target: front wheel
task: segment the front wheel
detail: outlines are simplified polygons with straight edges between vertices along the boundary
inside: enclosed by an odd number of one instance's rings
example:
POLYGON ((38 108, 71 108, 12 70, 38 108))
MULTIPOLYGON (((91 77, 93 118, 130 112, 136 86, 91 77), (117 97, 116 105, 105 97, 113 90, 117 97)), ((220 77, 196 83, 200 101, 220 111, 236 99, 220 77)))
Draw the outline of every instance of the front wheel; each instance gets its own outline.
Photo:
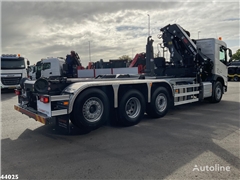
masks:
POLYGON ((78 96, 75 103, 73 113, 72 123, 77 126, 80 127, 84 127, 88 129, 95 129, 99 127, 106 122, 109 116, 109 101, 107 95, 102 91, 98 89, 88 89, 78 96))
POLYGON ((217 103, 221 101, 223 93, 223 86, 221 82, 218 81, 214 83, 213 86, 212 96, 210 100, 210 102, 215 103, 217 103))

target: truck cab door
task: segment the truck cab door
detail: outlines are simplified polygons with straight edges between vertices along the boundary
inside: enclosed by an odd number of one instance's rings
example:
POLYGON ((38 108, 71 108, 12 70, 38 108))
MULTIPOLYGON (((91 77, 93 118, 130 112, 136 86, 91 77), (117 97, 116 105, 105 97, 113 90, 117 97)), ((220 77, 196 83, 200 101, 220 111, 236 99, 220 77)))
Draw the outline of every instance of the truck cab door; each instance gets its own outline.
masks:
POLYGON ((228 62, 227 59, 227 50, 224 46, 220 46, 219 51, 219 59, 221 63, 220 64, 220 68, 224 70, 223 75, 227 77, 228 72, 227 67, 228 62))
POLYGON ((220 44, 218 44, 218 52, 217 52, 219 57, 218 60, 218 62, 216 64, 216 68, 215 70, 216 74, 222 77, 223 77, 225 83, 226 82, 227 82, 228 69, 227 66, 228 61, 227 60, 227 48, 224 46, 220 44))
POLYGON ((51 63, 49 62, 44 62, 42 65, 41 77, 48 77, 52 76, 52 74, 51 63))

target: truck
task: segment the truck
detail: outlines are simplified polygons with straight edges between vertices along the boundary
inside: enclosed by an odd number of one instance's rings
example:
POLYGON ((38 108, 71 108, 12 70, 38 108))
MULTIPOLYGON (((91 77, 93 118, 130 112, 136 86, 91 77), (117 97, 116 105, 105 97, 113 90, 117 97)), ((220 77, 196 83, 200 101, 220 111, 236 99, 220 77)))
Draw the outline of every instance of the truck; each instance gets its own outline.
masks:
MULTIPOLYGON (((37 65, 32 65, 28 66, 29 76, 30 79, 32 80, 36 80, 42 77, 49 78, 49 77, 53 77, 64 76, 67 70, 67 68, 66 59, 62 57, 47 57, 42 59, 35 64, 37 65)), ((74 67, 75 72, 75 76, 77 76, 77 67, 74 67)))
MULTIPOLYGON (((127 67, 127 60, 110 60, 109 62, 105 62, 104 63, 102 59, 100 61, 94 62, 89 62, 89 63, 88 67, 84 68, 82 65, 78 66, 73 66, 74 77, 85 78, 83 77, 91 78, 96 77, 104 73, 106 74, 110 74, 129 73, 134 74, 138 73, 138 67, 127 67)), ((39 60, 36 65, 33 65, 29 66, 29 77, 31 80, 35 80, 40 78, 41 77, 45 77, 47 78, 52 77, 63 76, 67 76, 68 67, 66 63, 66 59, 62 57, 48 57, 46 58, 42 58, 40 62, 39 60)))
POLYGON ((29 75, 29 79, 34 80, 36 80, 40 78, 41 77, 49 78, 50 77, 59 76, 63 76, 64 71, 63 70, 65 63, 65 58, 61 57, 45 57, 47 58, 43 58, 35 64, 33 65, 28 66, 29 75))
POLYGON ((29 60, 24 57, 23 57, 19 54, 2 54, 1 57, 1 89, 14 89, 18 87, 20 87, 20 80, 23 78, 27 77, 26 65, 26 61, 29 65, 29 60))
POLYGON ((227 90, 227 66, 229 62, 228 57, 232 57, 232 52, 222 40, 211 38, 199 39, 195 40, 190 38, 190 33, 177 24, 170 24, 160 29, 160 37, 162 40, 162 44, 169 50, 170 56, 170 62, 163 57, 154 58, 152 45, 154 41, 150 35, 147 39, 146 52, 146 65, 144 69, 144 73, 133 75, 128 74, 110 75, 102 75, 91 79, 59 77, 43 78, 33 81, 26 78, 21 81, 21 88, 15 90, 16 95, 18 95, 18 103, 14 105, 14 109, 44 124, 50 124, 55 123, 57 127, 70 131, 70 123, 81 129, 94 130, 106 123, 112 121, 124 126, 132 126, 138 124, 146 113, 153 118, 160 118, 166 115, 169 109, 175 106, 202 101, 206 99, 213 103, 217 103, 221 101, 223 95, 227 90))
POLYGON ((229 80, 238 81, 240 80, 240 60, 235 60, 231 62, 228 67, 228 80, 231 81, 229 80))

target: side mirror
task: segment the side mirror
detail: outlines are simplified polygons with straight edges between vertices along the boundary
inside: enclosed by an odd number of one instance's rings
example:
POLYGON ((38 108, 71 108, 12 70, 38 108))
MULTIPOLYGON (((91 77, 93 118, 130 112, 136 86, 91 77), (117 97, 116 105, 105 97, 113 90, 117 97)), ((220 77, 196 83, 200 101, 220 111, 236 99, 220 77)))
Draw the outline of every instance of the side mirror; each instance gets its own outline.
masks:
POLYGON ((229 56, 232 60, 231 56, 232 58, 232 50, 228 48, 229 56))
POLYGON ((30 63, 29 60, 27 60, 27 64, 29 67, 30 63))

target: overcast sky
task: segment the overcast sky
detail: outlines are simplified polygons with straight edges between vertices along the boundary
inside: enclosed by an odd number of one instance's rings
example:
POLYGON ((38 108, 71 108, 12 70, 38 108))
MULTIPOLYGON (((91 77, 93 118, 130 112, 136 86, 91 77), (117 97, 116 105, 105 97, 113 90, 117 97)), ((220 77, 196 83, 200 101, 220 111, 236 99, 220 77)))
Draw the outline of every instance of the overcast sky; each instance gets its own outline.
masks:
POLYGON ((84 66, 88 65, 89 59, 89 42, 90 40, 91 61, 115 59, 123 55, 135 56, 136 53, 145 52, 145 48, 148 35, 148 20, 150 16, 150 30, 154 43, 154 52, 157 53, 157 44, 161 42, 157 37, 160 28, 170 24, 177 23, 185 29, 189 31, 192 39, 202 38, 206 38, 210 37, 217 38, 221 36, 234 53, 239 49, 239 26, 240 18, 238 1, 224 2, 215 1, 213 2, 191 2, 185 1, 172 1, 138 2, 134 1, 130 2, 123 2, 119 1, 113 2, 103 2, 99 1, 85 2, 81 1, 69 2, 1 2, 1 23, 2 53, 18 53, 22 54, 28 58, 32 64, 47 56, 59 57, 60 56, 65 57, 71 50, 75 50, 79 55, 84 66))

